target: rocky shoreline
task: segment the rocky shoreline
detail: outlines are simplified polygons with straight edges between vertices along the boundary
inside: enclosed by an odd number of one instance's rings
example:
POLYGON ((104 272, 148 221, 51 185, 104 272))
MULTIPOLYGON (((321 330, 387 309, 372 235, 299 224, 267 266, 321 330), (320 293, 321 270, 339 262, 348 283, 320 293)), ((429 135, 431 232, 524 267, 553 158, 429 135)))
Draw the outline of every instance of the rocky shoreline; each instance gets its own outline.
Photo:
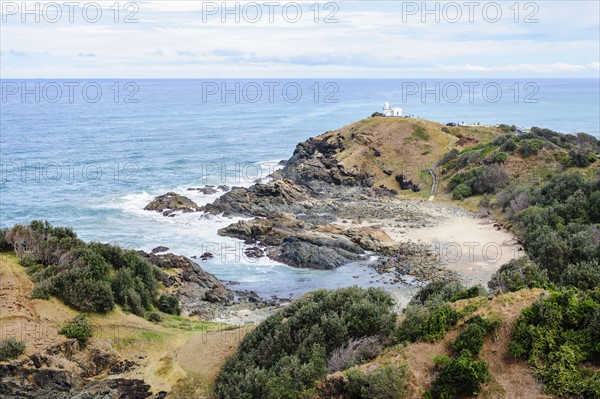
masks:
MULTIPOLYGON (((166 216, 174 217, 180 212, 194 212, 221 216, 246 218, 219 230, 217 234, 242 240, 246 246, 245 254, 250 257, 266 257, 293 267, 331 270, 351 262, 365 261, 372 255, 378 259, 368 264, 376 272, 394 274, 391 285, 406 286, 408 280, 429 281, 457 275, 442 265, 430 248, 417 242, 393 239, 386 231, 390 226, 400 229, 425 229, 441 223, 448 218, 445 212, 430 210, 433 205, 422 201, 396 199, 396 194, 404 190, 417 191, 409 176, 389 165, 376 162, 359 165, 347 165, 353 151, 362 151, 375 160, 382 156, 382 151, 373 146, 373 137, 367 132, 351 128, 344 132, 330 132, 298 144, 292 157, 283 164, 283 168, 272 173, 266 182, 258 182, 248 187, 215 188, 211 186, 188 189, 213 194, 219 190, 224 193, 213 202, 200 207, 183 195, 171 192, 155 198, 144 209, 161 212, 166 216), (395 188, 374 185, 379 176, 390 176, 395 188)), ((179 296, 186 310, 192 314, 207 316, 217 313, 204 304, 207 311, 199 311, 188 293, 192 292, 200 298, 206 293, 182 290, 179 296)), ((283 300, 258 298, 253 293, 235 295, 238 306, 242 302, 276 307, 283 300)), ((220 305, 229 306, 233 304, 230 294, 227 300, 219 299, 220 305)), ((467 214, 457 208, 447 207, 454 213, 467 214)), ((210 258, 212 254, 201 254, 202 259, 210 258)))

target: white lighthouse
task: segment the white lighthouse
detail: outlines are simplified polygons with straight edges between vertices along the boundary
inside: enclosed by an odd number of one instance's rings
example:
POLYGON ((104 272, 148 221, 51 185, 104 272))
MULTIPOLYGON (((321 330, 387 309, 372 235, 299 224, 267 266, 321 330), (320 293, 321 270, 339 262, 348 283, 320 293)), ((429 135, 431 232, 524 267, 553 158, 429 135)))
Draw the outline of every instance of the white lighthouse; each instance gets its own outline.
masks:
POLYGON ((402 115, 402 108, 396 107, 392 108, 391 109, 389 104, 387 101, 384 103, 383 110, 383 116, 386 117, 401 117, 402 115))

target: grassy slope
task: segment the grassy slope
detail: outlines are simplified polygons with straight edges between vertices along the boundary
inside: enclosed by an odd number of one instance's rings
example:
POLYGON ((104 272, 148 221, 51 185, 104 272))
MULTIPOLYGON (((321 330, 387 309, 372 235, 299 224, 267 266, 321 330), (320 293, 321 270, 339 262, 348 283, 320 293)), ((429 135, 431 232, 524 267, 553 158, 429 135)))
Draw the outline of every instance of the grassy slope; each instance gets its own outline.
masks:
MULTIPOLYGON (((94 314, 89 316, 95 330, 92 343, 111 345, 122 358, 136 361, 140 366, 119 376, 126 378, 140 378, 149 383, 155 392, 162 390, 168 391, 188 374, 193 374, 197 385, 210 386, 225 358, 234 352, 240 340, 249 329, 230 330, 231 326, 201 321, 193 318, 164 315, 164 319, 161 323, 155 324, 135 315, 125 313, 118 307, 113 311, 104 315, 94 314)), ((49 300, 33 299, 29 297, 34 285, 23 266, 19 265, 16 257, 11 253, 0 253, 0 322, 6 335, 10 328, 15 328, 17 339, 26 341, 26 351, 25 356, 44 351, 51 345, 62 342, 66 339, 57 333, 57 329, 64 323, 74 317, 77 313, 54 298, 49 300), (22 334, 23 326, 27 326, 29 332, 35 328, 38 334, 22 334)))
POLYGON ((509 399, 532 398, 543 399, 551 398, 543 393, 541 384, 537 383, 525 361, 514 359, 508 352, 508 345, 514 324, 523 309, 539 299, 544 291, 537 289, 533 289, 499 295, 490 300, 482 297, 458 301, 452 304, 457 311, 467 306, 476 309, 461 320, 456 327, 447 333, 443 339, 435 343, 423 342, 413 343, 406 346, 401 345, 387 349, 371 362, 358 367, 364 372, 370 372, 379 367, 390 364, 409 365, 409 386, 406 398, 413 399, 421 399, 425 391, 431 390, 431 383, 435 377, 433 360, 436 355, 451 355, 448 346, 464 328, 463 322, 471 316, 477 314, 483 317, 500 317, 503 322, 502 327, 494 334, 486 338, 480 357, 488 362, 493 381, 485 386, 479 397, 492 399, 509 399))

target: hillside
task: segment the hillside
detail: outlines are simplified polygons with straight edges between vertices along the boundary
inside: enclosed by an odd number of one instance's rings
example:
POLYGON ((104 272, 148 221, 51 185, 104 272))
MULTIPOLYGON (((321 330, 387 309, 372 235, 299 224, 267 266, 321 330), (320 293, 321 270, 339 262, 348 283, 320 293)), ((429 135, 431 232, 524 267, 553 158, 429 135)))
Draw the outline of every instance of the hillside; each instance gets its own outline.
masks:
MULTIPOLYGON (((208 390, 224 359, 234 351, 239 341, 250 329, 200 321, 195 318, 163 314, 161 322, 152 322, 118 308, 107 314, 92 314, 88 316, 94 330, 92 338, 85 348, 80 348, 76 341, 58 333, 60 328, 76 316, 77 312, 56 299, 31 299, 34 283, 12 253, 1 252, 0 260, 0 341, 12 337, 25 343, 25 353, 14 360, 0 364, 0 393, 3 398, 61 398, 67 394, 89 394, 109 393, 114 397, 144 398, 148 397, 161 398, 168 392, 189 391, 188 380, 191 375, 194 379, 193 390, 203 386, 208 390), (198 362, 198 356, 208 361, 198 362), (224 341, 224 335, 231 338, 224 341)), ((196 395, 206 394, 199 390, 196 395)))
MULTIPOLYGON (((537 289, 504 294, 491 298, 479 297, 457 301, 451 305, 457 311, 463 310, 461 320, 437 342, 418 342, 395 346, 385 350, 372 360, 355 368, 361 372, 369 374, 380 368, 392 365, 408 367, 407 381, 403 397, 409 399, 420 399, 432 388, 431 384, 436 374, 435 358, 441 355, 451 356, 450 344, 457 338, 459 332, 464 331, 467 325, 465 321, 476 315, 489 319, 500 320, 501 326, 493 335, 486 338, 479 357, 488 363, 492 381, 488 382, 477 396, 482 398, 497 399, 512 399, 531 398, 546 399, 552 397, 543 393, 543 386, 535 380, 526 362, 512 357, 508 350, 508 346, 516 320, 524 309, 539 299, 545 292, 537 289)), ((334 388, 345 383, 338 379, 347 380, 342 372, 326 376, 320 388, 327 393, 319 398, 335 398, 334 388)), ((343 394, 339 394, 339 398, 348 397, 343 394)))

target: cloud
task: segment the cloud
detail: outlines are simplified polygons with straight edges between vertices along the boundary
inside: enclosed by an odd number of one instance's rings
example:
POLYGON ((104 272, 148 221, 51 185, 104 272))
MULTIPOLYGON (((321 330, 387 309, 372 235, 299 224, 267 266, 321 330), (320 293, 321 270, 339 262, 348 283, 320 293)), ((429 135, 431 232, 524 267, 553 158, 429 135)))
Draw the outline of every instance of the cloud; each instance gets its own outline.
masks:
POLYGON ((573 64, 563 63, 541 64, 514 64, 494 66, 485 66, 468 64, 460 65, 439 65, 435 68, 443 71, 462 72, 492 72, 537 73, 573 72, 596 71, 600 71, 600 63, 596 62, 585 64, 573 64))
POLYGON ((29 56, 29 54, 23 51, 20 51, 12 49, 10 50, 9 50, 8 54, 12 56, 19 57, 25 57, 29 56))
POLYGON ((78 53, 77 56, 79 57, 92 58, 96 57, 96 54, 94 53, 78 53))

